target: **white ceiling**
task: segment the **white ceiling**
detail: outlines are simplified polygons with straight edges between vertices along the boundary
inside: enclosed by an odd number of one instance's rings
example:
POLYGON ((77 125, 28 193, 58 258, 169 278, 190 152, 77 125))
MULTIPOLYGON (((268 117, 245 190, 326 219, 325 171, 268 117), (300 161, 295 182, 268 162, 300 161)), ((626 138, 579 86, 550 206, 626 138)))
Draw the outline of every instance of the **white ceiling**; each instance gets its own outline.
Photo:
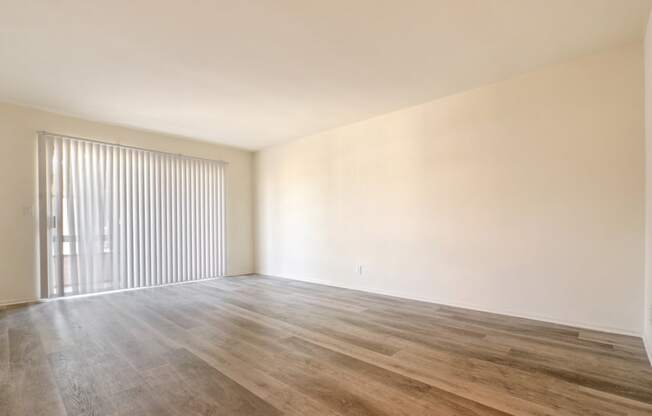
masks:
POLYGON ((13 102, 112 123, 192 137, 250 149, 255 149, 342 125, 519 74, 545 64, 556 62, 593 51, 641 39, 652 0, 283 0, 255 1, 233 0, 0 0, 0 101, 13 102))

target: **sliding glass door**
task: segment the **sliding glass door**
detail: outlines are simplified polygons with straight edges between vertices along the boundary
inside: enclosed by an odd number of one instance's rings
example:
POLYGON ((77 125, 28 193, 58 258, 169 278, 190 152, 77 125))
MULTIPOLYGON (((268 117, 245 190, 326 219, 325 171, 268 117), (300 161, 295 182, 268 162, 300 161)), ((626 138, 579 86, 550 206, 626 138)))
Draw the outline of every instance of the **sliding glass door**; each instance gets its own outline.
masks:
POLYGON ((160 285, 223 276, 225 272, 225 220, 224 163, 43 133, 39 135, 39 154, 41 205, 41 272, 46 274, 42 280, 42 297, 54 297, 160 285))

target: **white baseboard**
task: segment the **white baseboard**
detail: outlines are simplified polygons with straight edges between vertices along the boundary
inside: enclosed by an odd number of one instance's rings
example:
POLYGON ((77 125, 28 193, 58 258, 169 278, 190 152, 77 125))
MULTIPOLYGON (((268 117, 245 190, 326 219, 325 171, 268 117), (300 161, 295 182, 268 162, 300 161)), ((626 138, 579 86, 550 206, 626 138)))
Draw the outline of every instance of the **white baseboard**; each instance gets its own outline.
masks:
POLYGON ((650 366, 652 366, 652 340, 650 340, 650 338, 652 334, 644 334, 642 338, 647 355, 650 366))
POLYGON ((334 287, 393 297, 455 307, 477 311, 497 314, 526 319, 550 323, 583 329, 603 332, 620 335, 632 336, 640 338, 644 338, 642 333, 616 328, 578 321, 570 320, 561 320, 553 318, 503 309, 494 309, 466 303, 433 298, 427 298, 375 289, 364 288, 347 285, 335 285, 329 282, 318 279, 307 279, 273 275, 260 272, 259 274, 285 279, 319 284, 334 287))
POLYGON ((23 304, 39 302, 39 299, 35 298, 26 298, 28 299, 7 300, 0 301, 0 307, 14 306, 23 304))

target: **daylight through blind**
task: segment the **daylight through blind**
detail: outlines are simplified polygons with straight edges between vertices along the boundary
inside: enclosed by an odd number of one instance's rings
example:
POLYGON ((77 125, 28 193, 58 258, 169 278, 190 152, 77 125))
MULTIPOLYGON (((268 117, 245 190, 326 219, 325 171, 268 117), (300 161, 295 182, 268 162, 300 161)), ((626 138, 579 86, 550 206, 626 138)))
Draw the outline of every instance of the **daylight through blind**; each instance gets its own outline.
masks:
POLYGON ((45 214, 41 218, 46 220, 46 239, 41 250, 47 253, 47 296, 52 297, 167 284, 223 276, 225 272, 225 220, 224 163, 46 134, 40 134, 41 178, 45 214))

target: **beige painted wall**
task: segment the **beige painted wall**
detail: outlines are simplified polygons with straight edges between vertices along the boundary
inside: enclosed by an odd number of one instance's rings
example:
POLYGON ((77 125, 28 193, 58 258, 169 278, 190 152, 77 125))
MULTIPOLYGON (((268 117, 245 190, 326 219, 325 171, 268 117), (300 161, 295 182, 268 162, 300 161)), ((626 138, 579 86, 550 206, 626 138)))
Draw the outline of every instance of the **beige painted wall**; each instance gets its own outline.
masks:
POLYGON ((538 70, 527 75, 284 144, 257 153, 255 165, 257 189, 257 271, 273 275, 615 331, 640 334, 643 328, 644 187, 643 50, 639 43, 538 70))
POLYGON ((253 265, 252 191, 252 153, 219 145, 92 122, 12 105, 0 104, 0 140, 4 149, 0 157, 0 270, 0 304, 35 299, 38 295, 37 223, 36 132, 42 130, 96 139, 163 151, 223 160, 228 161, 226 182, 227 192, 227 274, 252 273, 253 265))

